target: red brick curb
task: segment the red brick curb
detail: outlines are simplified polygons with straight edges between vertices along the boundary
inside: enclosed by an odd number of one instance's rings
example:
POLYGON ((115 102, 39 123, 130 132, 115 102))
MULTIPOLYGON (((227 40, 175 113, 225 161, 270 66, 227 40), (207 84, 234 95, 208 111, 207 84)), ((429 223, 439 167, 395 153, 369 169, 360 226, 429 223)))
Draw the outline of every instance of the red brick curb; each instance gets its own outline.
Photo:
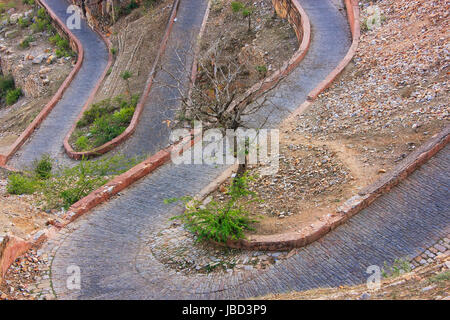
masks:
POLYGON ((76 47, 78 54, 77 62, 72 70, 53 97, 41 111, 32 122, 22 133, 16 140, 7 153, 0 155, 0 166, 4 166, 17 150, 21 147, 34 131, 48 115, 57 103, 62 97, 64 93, 80 69, 84 58, 84 50, 82 45, 80 42, 52 10, 43 0, 38 0, 39 4, 46 9, 50 16, 56 23, 61 30, 67 35, 71 42, 76 47))
POLYGON ((145 103, 152 87, 154 78, 156 74, 157 67, 163 54, 164 54, 178 10, 180 0, 174 0, 171 16, 170 17, 156 58, 153 64, 152 69, 142 96, 140 98, 131 121, 129 125, 124 132, 112 140, 90 151, 78 152, 74 151, 69 142, 71 136, 76 127, 76 123, 80 120, 84 113, 89 107, 93 100, 111 64, 109 64, 102 77, 97 84, 93 92, 84 106, 76 121, 71 128, 64 140, 64 147, 69 157, 78 160, 85 158, 85 159, 103 154, 111 150, 131 136, 134 132, 136 128, 145 103))

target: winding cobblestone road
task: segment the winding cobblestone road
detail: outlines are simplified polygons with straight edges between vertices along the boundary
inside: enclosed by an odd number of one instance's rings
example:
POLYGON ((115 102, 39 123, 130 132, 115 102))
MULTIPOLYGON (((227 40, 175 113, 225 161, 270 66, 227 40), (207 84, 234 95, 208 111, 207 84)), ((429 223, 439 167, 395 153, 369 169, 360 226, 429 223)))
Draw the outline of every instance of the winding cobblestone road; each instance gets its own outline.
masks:
MULTIPOLYGON (((434 242, 439 237, 449 232, 449 150, 447 146, 434 158, 388 194, 380 198, 369 207, 345 224, 318 241, 304 248, 296 255, 264 272, 237 272, 227 276, 215 275, 186 277, 167 269, 154 258, 148 247, 151 236, 171 216, 180 212, 181 208, 174 205, 165 205, 162 199, 196 193, 222 172, 225 168, 203 165, 165 165, 124 191, 117 197, 97 208, 62 231, 57 238, 47 243, 43 249, 52 253, 51 276, 53 288, 58 298, 75 299, 130 299, 241 298, 261 295, 271 292, 284 292, 292 289, 300 290, 321 286, 333 286, 360 282, 367 278, 365 271, 368 266, 374 264, 382 266, 385 261, 390 263, 396 258, 415 255, 434 242), (81 290, 68 290, 66 286, 67 268, 70 264, 80 266, 82 279, 81 290)), ((310 18, 312 27, 312 40, 309 52, 301 65, 273 92, 276 104, 285 107, 286 113, 274 112, 270 122, 273 126, 306 99, 307 93, 319 83, 341 60, 350 45, 350 32, 344 15, 330 1, 300 0, 310 18)), ((178 22, 201 23, 201 10, 206 1, 197 0, 181 1, 178 22), (195 3, 202 4, 199 10, 195 3)), ((150 138, 148 130, 151 124, 141 120, 144 130, 133 139, 138 143, 150 138)), ((146 150, 132 150, 131 141, 124 144, 125 150, 138 153, 146 150)), ((180 28, 178 33, 174 31, 174 42, 184 29, 180 28)), ((39 135, 40 129, 27 147, 31 146, 39 135)), ((28 160, 24 151, 19 159, 28 160)), ((148 150, 155 146, 149 139, 148 150)), ((165 59, 171 58, 170 51, 165 59)))

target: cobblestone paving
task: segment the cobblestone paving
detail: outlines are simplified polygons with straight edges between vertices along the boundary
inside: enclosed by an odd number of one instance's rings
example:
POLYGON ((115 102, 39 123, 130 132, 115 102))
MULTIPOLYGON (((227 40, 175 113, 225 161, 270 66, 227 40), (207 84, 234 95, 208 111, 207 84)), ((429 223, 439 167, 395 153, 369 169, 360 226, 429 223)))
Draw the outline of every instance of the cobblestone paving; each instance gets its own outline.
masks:
MULTIPOLYGON (((110 203, 102 207, 100 211, 83 218, 49 242, 38 253, 47 256, 47 273, 52 270, 52 287, 49 287, 49 278, 38 284, 44 293, 41 297, 49 298, 48 292, 55 292, 59 298, 154 299, 174 298, 179 299, 243 298, 268 294, 322 287, 330 287, 362 283, 367 279, 366 268, 371 265, 390 266, 398 259, 410 261, 412 268, 432 262, 438 255, 450 255, 450 219, 448 190, 450 183, 450 149, 447 147, 389 193, 379 198, 368 208, 359 213, 346 224, 333 231, 320 240, 300 250, 297 254, 285 260, 280 260, 267 270, 253 271, 235 270, 230 274, 202 274, 188 276, 162 265, 152 254, 148 241, 157 228, 177 207, 172 206, 170 210, 155 210, 151 220, 123 211, 119 225, 118 218, 110 216, 108 210, 110 203), (71 263, 81 267, 81 291, 66 290, 67 268, 71 263), (136 234, 122 234, 118 228, 136 227, 136 223, 144 223, 136 234), (88 230, 97 230, 97 234, 90 234, 88 230), (104 221, 112 228, 108 230, 104 221)), ((155 179, 172 171, 162 169, 155 174, 155 179)), ((196 187, 192 181, 188 187, 196 187)))

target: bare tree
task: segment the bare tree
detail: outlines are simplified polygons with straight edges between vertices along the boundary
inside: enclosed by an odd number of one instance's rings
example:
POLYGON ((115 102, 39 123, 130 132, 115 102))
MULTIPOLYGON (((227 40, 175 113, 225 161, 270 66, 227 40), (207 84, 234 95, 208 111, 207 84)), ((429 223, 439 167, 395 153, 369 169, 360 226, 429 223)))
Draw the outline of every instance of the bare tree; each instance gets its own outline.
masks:
MULTIPOLYGON (((161 70, 168 75, 169 81, 161 85, 175 90, 181 102, 176 120, 178 124, 184 124, 184 127, 189 126, 194 120, 201 121, 203 128, 217 128, 225 132, 230 129, 234 131, 240 128, 247 128, 245 120, 260 112, 263 108, 272 105, 272 112, 280 107, 273 104, 267 94, 282 81, 285 76, 280 76, 275 79, 267 78, 255 85, 249 90, 244 90, 239 87, 239 82, 244 79, 248 72, 246 63, 226 56, 217 43, 212 45, 206 54, 193 67, 197 69, 196 77, 188 78, 186 67, 190 65, 189 60, 193 60, 193 50, 186 51, 176 50, 176 67, 161 66, 161 70), (180 70, 181 66, 185 70, 180 70)), ((269 118, 270 114, 264 116, 262 122, 257 124, 257 130, 264 127, 269 118)), ((247 161, 239 165, 238 176, 244 172, 247 166, 247 161)), ((286 74, 281 70, 280 74, 286 74)))

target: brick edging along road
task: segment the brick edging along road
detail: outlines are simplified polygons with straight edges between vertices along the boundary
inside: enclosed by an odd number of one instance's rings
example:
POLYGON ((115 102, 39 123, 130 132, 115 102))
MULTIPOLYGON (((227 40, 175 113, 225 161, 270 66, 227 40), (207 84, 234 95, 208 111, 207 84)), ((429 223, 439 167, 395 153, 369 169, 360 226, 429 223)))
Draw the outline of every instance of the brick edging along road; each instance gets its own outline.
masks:
POLYGON ((130 123, 124 132, 110 141, 90 151, 76 152, 68 142, 76 127, 76 123, 80 120, 84 113, 90 106, 108 70, 110 65, 105 70, 105 72, 98 82, 93 92, 84 106, 75 122, 64 139, 64 147, 68 156, 76 160, 85 159, 103 154, 111 150, 132 135, 136 129, 145 104, 152 87, 157 68, 164 53, 176 18, 180 0, 174 0, 172 7, 172 11, 163 36, 158 53, 154 62, 148 79, 142 95, 139 100, 130 123))
POLYGON ((56 24, 57 28, 61 29, 67 36, 77 52, 77 61, 71 72, 66 78, 52 98, 41 111, 27 128, 22 133, 16 140, 12 146, 11 146, 6 154, 0 154, 0 166, 5 166, 8 161, 26 141, 34 131, 43 121, 49 114, 61 98, 80 69, 84 58, 84 50, 81 43, 66 26, 45 2, 41 0, 37 0, 37 3, 47 11, 52 19, 56 24))

